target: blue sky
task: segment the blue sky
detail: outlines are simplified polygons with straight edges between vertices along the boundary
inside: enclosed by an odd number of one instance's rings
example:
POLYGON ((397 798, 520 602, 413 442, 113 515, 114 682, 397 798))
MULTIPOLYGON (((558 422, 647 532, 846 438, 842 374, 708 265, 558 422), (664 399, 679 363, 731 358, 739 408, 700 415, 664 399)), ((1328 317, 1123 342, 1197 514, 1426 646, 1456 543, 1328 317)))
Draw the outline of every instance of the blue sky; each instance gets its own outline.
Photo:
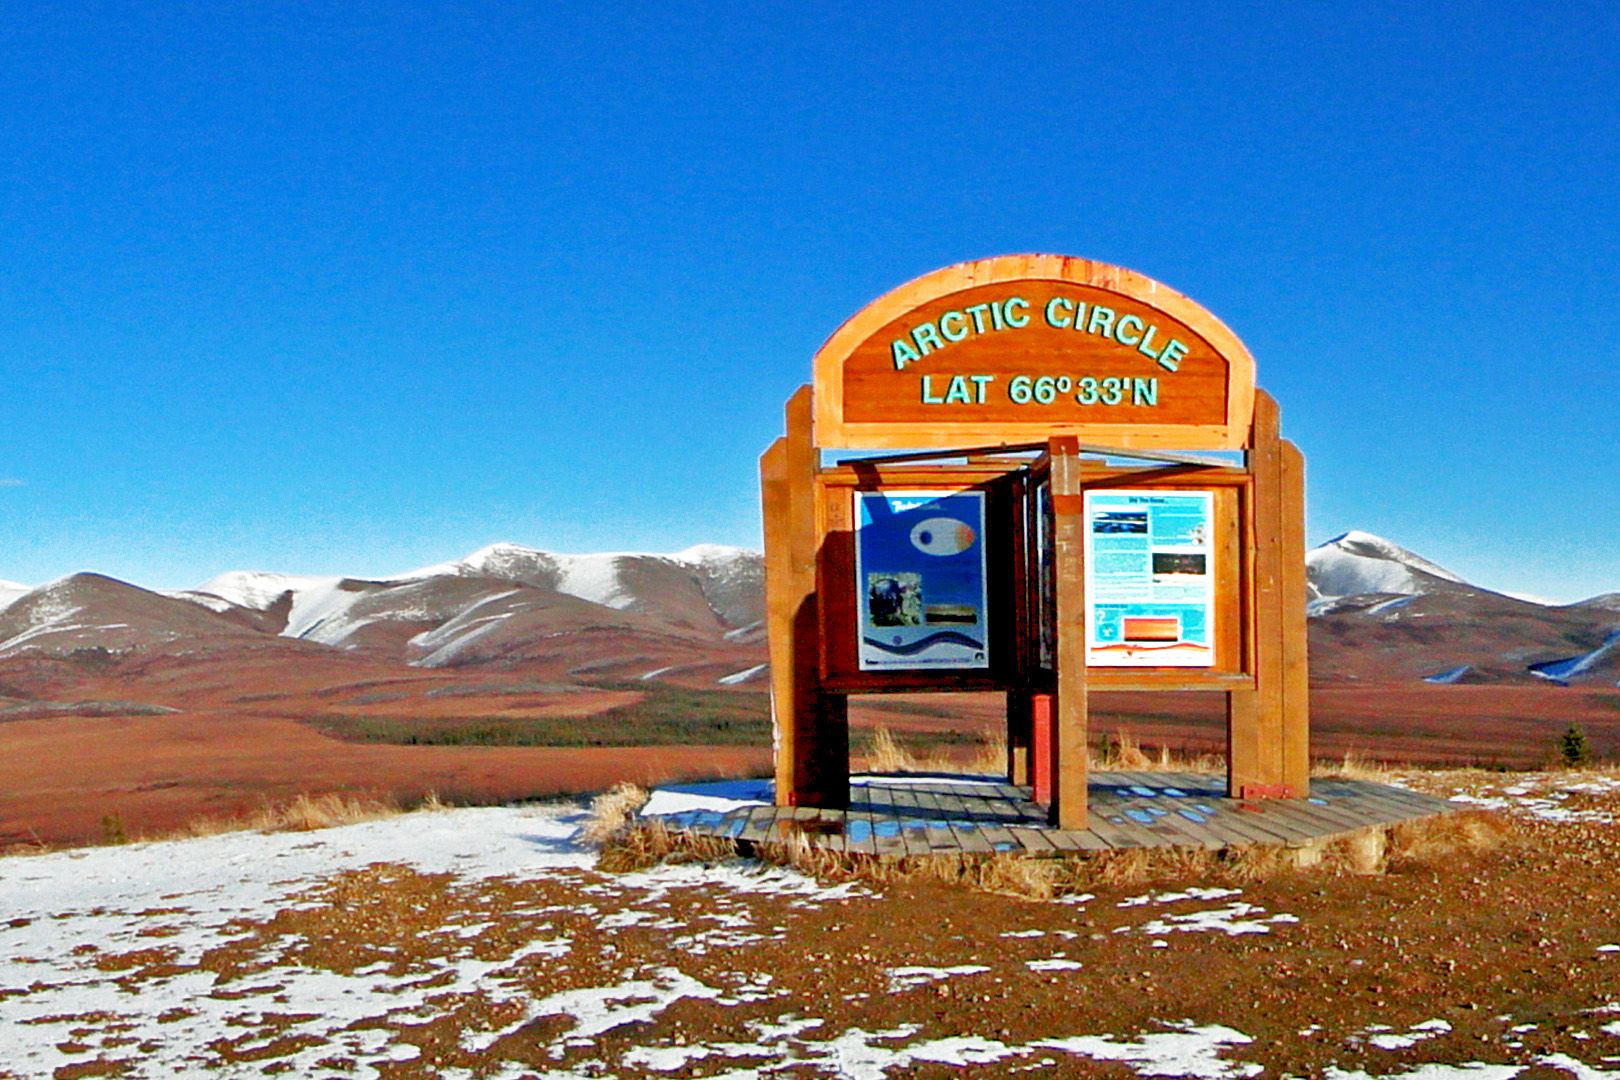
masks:
POLYGON ((230 567, 381 574, 455 556, 499 538, 560 550, 675 549, 700 541, 758 545, 756 461, 818 344, 862 303, 919 274, 967 258, 1030 250, 1082 255, 1139 269, 1199 299, 1244 337, 1309 464, 1309 539, 1357 527, 1387 536, 1483 584, 1568 600, 1620 588, 1620 13, 1610 4, 724 5, 668 3, 617 11, 597 5, 458 3, 402 14, 399 5, 15 4, 0 29, 0 377, 0 577, 37 583, 85 567, 160 588, 192 585, 230 567))

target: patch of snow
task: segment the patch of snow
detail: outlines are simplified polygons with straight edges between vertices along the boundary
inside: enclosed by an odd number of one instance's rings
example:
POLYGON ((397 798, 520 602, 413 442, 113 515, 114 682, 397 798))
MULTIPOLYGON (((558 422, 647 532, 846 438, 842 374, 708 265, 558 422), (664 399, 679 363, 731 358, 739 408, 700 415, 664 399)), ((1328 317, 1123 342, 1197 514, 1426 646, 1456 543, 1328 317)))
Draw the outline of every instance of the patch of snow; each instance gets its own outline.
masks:
POLYGON ((1401 596, 1378 602, 1365 610, 1367 615, 1377 615, 1396 611, 1409 605, 1417 598, 1413 596, 1401 596))
POLYGON ((1087 1036, 1041 1040, 1034 1045, 1078 1054, 1098 1060, 1123 1062, 1142 1076, 1192 1077, 1219 1080, 1232 1077, 1252 1077, 1264 1071, 1262 1065, 1225 1059, 1221 1055, 1224 1048, 1252 1043, 1252 1038, 1231 1028, 1220 1025, 1194 1026, 1191 1021, 1183 1021, 1170 1031, 1147 1034, 1135 1041, 1124 1041, 1108 1036, 1087 1036))
POLYGON ((1124 908, 1153 904, 1166 904, 1189 900, 1208 900, 1221 899, 1242 894, 1240 889, 1212 887, 1191 887, 1183 891, 1143 894, 1120 901, 1117 906, 1124 908))
POLYGON ((1222 932, 1229 935, 1260 934, 1270 933, 1273 925, 1299 922, 1298 917, 1286 913, 1263 918, 1255 917, 1264 915, 1265 909, 1243 902, 1236 902, 1225 907, 1182 914, 1172 914, 1140 926, 1141 932, 1153 936, 1177 932, 1222 932))
POLYGON ((1589 652, 1558 660, 1533 663, 1527 669, 1535 676, 1552 681, 1562 683, 1585 672, 1613 653, 1620 651, 1620 628, 1608 633, 1601 646, 1589 652))
POLYGON ((979 974, 990 971, 985 965, 966 964, 946 967, 905 966, 888 970, 890 992, 899 992, 951 978, 979 974))
POLYGON ((1473 670, 1471 665, 1465 664, 1423 677, 1423 681, 1427 683, 1448 685, 1457 683, 1464 677, 1473 670))
MULTIPOLYGON (((1479 1061, 1459 1064, 1426 1063, 1398 1073, 1379 1073, 1376 1080, 1510 1080, 1520 1075, 1524 1067, 1517 1065, 1485 1064, 1479 1061)), ((1375 1080, 1373 1076, 1363 1071, 1344 1070, 1335 1066, 1329 1066, 1323 1075, 1326 1080, 1375 1080)))
POLYGON ((640 812, 643 817, 667 816, 692 811, 709 811, 724 813, 747 807, 771 805, 774 800, 774 783, 769 780, 737 780, 662 787, 654 790, 640 812))
POLYGON ((763 627, 763 621, 756 621, 726 632, 723 636, 723 640, 735 640, 743 636, 760 631, 763 627))
POLYGON ((1407 1049, 1420 1043, 1450 1032, 1453 1028, 1448 1022, 1438 1019, 1418 1023, 1404 1033, 1385 1030, 1375 1032, 1370 1028, 1364 1037, 1366 1042, 1379 1049, 1390 1051, 1407 1049))
POLYGON ((722 685, 736 685, 744 683, 756 677, 767 670, 769 666, 768 663, 756 665, 744 670, 721 677, 717 682, 722 685))
POLYGON ((193 595, 199 594, 217 597, 237 606, 258 610, 266 610, 288 591, 296 594, 312 589, 332 586, 341 578, 293 575, 261 571, 229 571, 213 578, 192 590, 184 598, 211 605, 193 595))
POLYGON ((1056 958, 1040 959, 1026 961, 1026 966, 1036 972, 1045 972, 1082 969, 1083 965, 1081 962, 1068 959, 1056 958))

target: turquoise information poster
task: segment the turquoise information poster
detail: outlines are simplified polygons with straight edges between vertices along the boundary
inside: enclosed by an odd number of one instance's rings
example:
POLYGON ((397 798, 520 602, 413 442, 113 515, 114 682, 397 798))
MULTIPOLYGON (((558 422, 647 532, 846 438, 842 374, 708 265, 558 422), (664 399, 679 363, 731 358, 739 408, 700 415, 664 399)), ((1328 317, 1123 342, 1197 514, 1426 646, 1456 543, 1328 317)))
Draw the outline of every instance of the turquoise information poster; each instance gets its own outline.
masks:
POLYGON ((860 627, 859 666, 861 670, 980 669, 988 668, 987 579, 984 544, 985 504, 983 492, 894 491, 856 493, 856 572, 860 627))
POLYGON ((1214 621, 1212 493, 1208 491, 1113 490, 1084 493, 1087 665, 1123 667, 1210 667, 1215 663, 1213 635, 1214 621))

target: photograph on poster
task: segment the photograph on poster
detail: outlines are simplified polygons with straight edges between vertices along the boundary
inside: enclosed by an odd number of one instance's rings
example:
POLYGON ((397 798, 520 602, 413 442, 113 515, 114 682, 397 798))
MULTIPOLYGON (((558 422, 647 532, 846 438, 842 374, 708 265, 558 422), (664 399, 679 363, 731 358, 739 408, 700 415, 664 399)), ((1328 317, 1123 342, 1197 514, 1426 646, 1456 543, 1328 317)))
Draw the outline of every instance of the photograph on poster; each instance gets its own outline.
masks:
POLYGON ((859 662, 861 670, 952 669, 988 668, 986 564, 984 547, 985 507, 982 492, 897 491, 893 492, 857 492, 856 574, 859 588, 861 624, 859 662))
POLYGON ((1084 500, 1087 664, 1098 666, 1137 667, 1210 667, 1216 662, 1213 648, 1212 495, 1209 491, 1116 490, 1087 492, 1084 500))

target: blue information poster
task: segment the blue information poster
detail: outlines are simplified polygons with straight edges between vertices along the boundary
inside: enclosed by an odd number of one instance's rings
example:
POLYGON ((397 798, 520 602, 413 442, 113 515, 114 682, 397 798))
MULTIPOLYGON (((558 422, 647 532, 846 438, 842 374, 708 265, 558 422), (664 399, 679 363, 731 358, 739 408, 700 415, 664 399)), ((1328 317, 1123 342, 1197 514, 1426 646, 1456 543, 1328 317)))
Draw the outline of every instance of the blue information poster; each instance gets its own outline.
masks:
POLYGON ((856 570, 860 629, 859 666, 861 670, 952 669, 988 668, 987 581, 984 544, 985 504, 983 492, 894 491, 856 493, 856 570))
POLYGON ((1087 664, 1097 666, 1147 666, 1210 667, 1215 663, 1213 635, 1214 610, 1212 520, 1212 492, 1166 490, 1087 491, 1084 498, 1087 664))

